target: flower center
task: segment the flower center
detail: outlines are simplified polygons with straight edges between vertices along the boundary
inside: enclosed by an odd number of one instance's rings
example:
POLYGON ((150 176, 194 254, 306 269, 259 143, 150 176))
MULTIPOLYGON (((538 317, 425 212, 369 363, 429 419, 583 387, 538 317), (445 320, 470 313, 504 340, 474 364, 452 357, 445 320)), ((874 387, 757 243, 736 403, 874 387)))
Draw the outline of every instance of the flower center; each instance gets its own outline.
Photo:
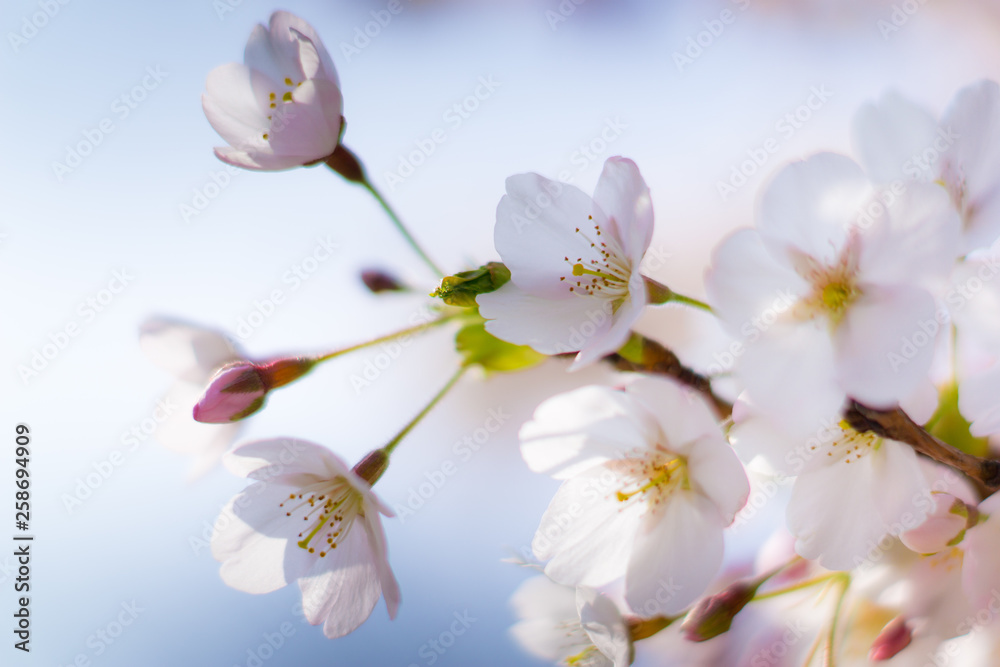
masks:
POLYGON ((591 645, 585 648, 580 652, 574 655, 568 656, 564 659, 564 664, 570 667, 586 667, 589 665, 594 665, 599 664, 598 659, 603 657, 595 646, 591 645))
POLYGON ((833 329, 840 323, 850 307, 862 293, 856 281, 858 266, 859 237, 853 234, 842 251, 840 256, 832 266, 825 266, 811 257, 801 257, 798 262, 797 272, 812 285, 811 294, 797 303, 793 312, 799 320, 811 320, 824 315, 833 329))
POLYGON ((564 260, 571 268, 569 274, 560 277, 561 282, 566 281, 569 285, 569 291, 579 295, 600 296, 620 301, 628 294, 628 288, 632 272, 631 267, 617 241, 609 236, 602 236, 603 232, 599 224, 595 223, 591 214, 584 228, 576 227, 575 233, 580 234, 589 244, 591 249, 596 255, 589 257, 578 257, 575 261, 565 255, 564 260))
POLYGON ((298 504, 286 510, 286 517, 301 517, 308 527, 297 535, 301 538, 296 544, 310 553, 315 553, 318 546, 313 546, 314 540, 318 545, 320 557, 324 557, 344 539, 361 510, 361 495, 340 477, 332 481, 326 481, 305 487, 297 494, 290 494, 288 499, 279 506, 284 508, 289 502, 299 500, 298 504))
POLYGON ((882 443, 882 438, 871 432, 859 432, 852 428, 846 420, 842 420, 834 430, 834 436, 814 443, 809 446, 810 455, 825 452, 827 457, 827 464, 842 462, 846 464, 857 461, 870 453, 878 450, 882 443), (839 426, 840 434, 835 432, 839 426))
POLYGON ((674 490, 690 489, 690 483, 686 459, 668 452, 658 445, 656 450, 650 451, 646 456, 615 461, 618 473, 625 482, 624 486, 614 493, 618 502, 625 503, 639 497, 653 509, 664 502, 674 490))
MULTIPOLYGON (((294 103, 292 91, 296 88, 304 83, 304 81, 294 82, 290 77, 285 77, 284 82, 284 86, 288 89, 283 92, 281 90, 269 93, 269 105, 270 109, 276 109, 279 102, 279 94, 281 104, 294 103)), ((269 139, 269 133, 265 132, 262 136, 265 141, 269 139)), ((273 117, 271 114, 267 116, 268 121, 272 121, 273 117)), ((279 110, 279 120, 281 112, 279 110)))

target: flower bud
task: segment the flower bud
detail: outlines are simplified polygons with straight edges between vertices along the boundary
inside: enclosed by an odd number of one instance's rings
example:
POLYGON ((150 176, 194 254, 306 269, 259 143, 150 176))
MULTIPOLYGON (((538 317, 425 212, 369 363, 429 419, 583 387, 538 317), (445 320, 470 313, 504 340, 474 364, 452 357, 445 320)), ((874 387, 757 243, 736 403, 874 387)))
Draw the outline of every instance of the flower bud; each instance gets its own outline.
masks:
POLYGON ((443 278, 441 284, 431 295, 440 298, 448 305, 464 307, 473 307, 477 305, 476 299, 478 295, 495 291, 510 280, 511 275, 509 269, 503 264, 499 262, 491 262, 477 269, 462 272, 443 278))
POLYGON ((403 284, 394 276, 389 273, 379 269, 366 269, 361 272, 361 279, 365 286, 373 293, 379 293, 389 291, 404 291, 408 288, 403 284))
POLYGON ((761 582, 757 581, 746 582, 742 581, 733 584, 719 593, 700 599, 681 625, 681 629, 686 639, 693 642, 701 642, 711 639, 728 631, 736 614, 753 599, 761 582))
POLYGON ((912 632, 907 625, 905 617, 899 616, 888 623, 874 641, 868 656, 869 660, 873 662, 883 661, 891 659, 910 644, 912 640, 912 632))
POLYGON ((389 456, 384 449, 378 449, 370 452, 357 464, 352 468, 353 472, 363 479, 372 487, 387 469, 389 462, 389 456))
POLYGON ((267 393, 271 390, 285 385, 299 378, 312 369, 317 361, 309 358, 283 358, 262 365, 243 360, 222 367, 211 380, 203 396, 193 408, 194 420, 204 423, 228 423, 246 418, 263 407, 267 393))

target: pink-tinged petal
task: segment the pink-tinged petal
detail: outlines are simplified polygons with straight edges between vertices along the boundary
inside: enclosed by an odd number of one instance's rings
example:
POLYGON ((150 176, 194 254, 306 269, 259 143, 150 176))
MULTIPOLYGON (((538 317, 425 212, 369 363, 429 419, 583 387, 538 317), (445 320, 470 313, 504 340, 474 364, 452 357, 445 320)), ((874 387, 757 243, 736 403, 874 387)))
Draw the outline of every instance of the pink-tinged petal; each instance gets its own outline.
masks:
MULTIPOLYGON (((297 83, 301 78, 301 70, 296 59, 287 57, 286 52, 280 52, 274 48, 270 34, 265 26, 257 24, 253 30, 244 51, 244 64, 250 68, 259 71, 275 82, 283 82, 286 77, 293 78, 297 83)), ((271 92, 283 91, 285 87, 276 87, 271 92)))
POLYGON ((245 592, 259 594, 271 592, 283 587, 308 571, 314 558, 296 545, 297 534, 301 527, 288 519, 280 505, 297 489, 283 485, 258 482, 249 487, 230 501, 217 519, 211 543, 213 557, 222 563, 220 574, 227 585, 245 592))
POLYGON ((294 89, 291 102, 281 104, 275 110, 269 126, 268 141, 274 154, 304 156, 307 162, 323 159, 331 155, 339 142, 342 119, 342 99, 339 89, 332 83, 322 80, 309 80, 294 89))
POLYGON ((588 639, 582 629, 578 632, 566 629, 567 624, 572 625, 578 617, 574 588, 558 584, 545 576, 537 576, 526 580, 516 589, 509 601, 516 616, 521 620, 510 628, 510 633, 524 650, 540 659, 552 662, 560 662, 584 649, 583 643, 588 639))
POLYGON ((522 290, 512 279, 498 290, 477 297, 481 315, 488 320, 485 325, 487 331, 496 337, 511 343, 530 346, 540 353, 551 355, 579 351, 588 345, 597 335, 610 329, 612 316, 610 302, 594 297, 578 296, 567 294, 562 298, 552 299, 540 297, 522 290))
POLYGON ((862 285, 862 294, 848 309, 834 336, 841 385, 850 396, 867 405, 878 408, 891 407, 917 389, 928 373, 934 354, 936 334, 943 328, 935 318, 936 310, 933 298, 923 289, 902 285, 889 287, 862 285))
POLYGON ((980 505, 980 512, 990 516, 986 521, 968 530, 961 545, 964 552, 964 558, 962 566, 962 588, 975 610, 996 609, 1000 595, 1000 570, 997 566, 997 554, 1000 550, 1000 509, 995 501, 1000 500, 1000 496, 994 494, 980 505))
MULTIPOLYGON (((927 159, 928 149, 932 149, 938 130, 937 123, 929 112, 896 92, 886 92, 876 103, 869 103, 861 107, 852 121, 852 142, 863 166, 871 179, 878 183, 890 183, 894 181, 918 179, 931 181, 937 178, 937 159, 927 159)), ((930 155, 935 157, 940 154, 934 150, 930 155)))
POLYGON ((741 459, 749 463, 759 456, 767 462, 770 467, 787 476, 794 476, 801 473, 809 457, 809 452, 802 438, 797 438, 777 426, 770 420, 761 416, 755 416, 736 423, 729 431, 729 440, 741 459))
POLYGON ((935 508, 925 521, 915 528, 904 532, 900 536, 901 541, 910 549, 921 554, 933 554, 944 550, 960 537, 966 528, 969 512, 964 502, 946 493, 933 493, 935 508))
POLYGON ((739 230, 723 241, 713 252, 712 265, 706 275, 706 286, 709 302, 730 334, 741 339, 754 340, 776 322, 787 319, 793 305, 812 291, 810 285, 793 270, 790 264, 778 262, 766 248, 759 233, 754 230, 739 230))
POLYGON ((644 407, 648 414, 652 415, 666 442, 653 441, 649 444, 660 444, 676 454, 687 455, 694 442, 707 435, 721 436, 717 418, 704 400, 697 394, 673 381, 654 377, 641 376, 629 382, 625 390, 629 397, 644 407))
POLYGON ((268 131, 269 124, 267 108, 255 91, 267 89, 273 85, 268 77, 243 65, 232 63, 217 67, 210 72, 206 81, 206 91, 202 96, 203 109, 210 123, 225 141, 235 147, 243 149, 259 146, 264 142, 262 135, 268 131))
POLYGON ((953 191, 964 188, 965 243, 963 253, 991 245, 1000 233, 1000 142, 1000 87, 993 81, 981 81, 959 91, 942 122, 942 139, 948 146, 942 160, 942 177, 953 191))
POLYGON ((193 408, 194 419, 199 422, 217 424, 238 421, 256 412, 263 406, 267 392, 267 388, 256 366, 249 362, 236 362, 221 369, 212 379, 203 396, 193 408))
POLYGON ((835 570, 849 570, 864 564, 868 558, 884 552, 878 543, 887 535, 897 535, 907 528, 919 525, 926 515, 929 490, 915 453, 909 446, 885 439, 878 449, 850 459, 849 464, 844 458, 804 473, 796 480, 786 517, 789 529, 796 537, 796 551, 805 558, 817 560, 824 567, 835 570))
POLYGON ((728 443, 724 440, 721 433, 705 436, 694 443, 688 455, 688 469, 693 488, 711 501, 722 519, 724 525, 729 525, 738 511, 745 505, 750 492, 749 481, 743 466, 728 443))
POLYGON ((605 657, 609 658, 615 667, 626 667, 630 665, 634 656, 632 643, 629 637, 629 630, 617 606, 606 596, 592 589, 578 588, 576 592, 576 606, 582 627, 593 644, 605 657))
POLYGON ((841 413, 846 396, 844 391, 837 383, 837 370, 832 342, 822 323, 807 322, 793 326, 775 325, 755 343, 749 345, 738 361, 736 371, 754 400, 758 409, 783 428, 797 434, 816 432, 831 416, 841 413), (802 396, 809 396, 809 401, 803 401, 802 396), (789 410, 789 405, 795 405, 795 410, 789 410))
POLYGON ((543 516, 532 543, 534 554, 540 560, 549 560, 545 567, 545 573, 555 581, 568 585, 602 586, 621 576, 625 573, 635 534, 643 512, 642 503, 620 503, 614 493, 626 484, 604 465, 592 469, 563 482, 543 516))
MULTIPOLYGON (((613 312, 610 326, 598 329, 581 350, 570 367, 571 371, 578 370, 598 361, 608 355, 615 353, 621 349, 631 336, 632 327, 639 319, 648 303, 644 282, 640 273, 636 271, 630 275, 629 295, 622 302, 617 304, 617 310, 611 303, 613 312)), ((595 311, 589 311, 588 318, 594 321, 595 311)), ((583 324, 580 332, 585 333, 583 324)))
POLYGON ((312 160, 304 156, 288 155, 275 155, 269 152, 256 152, 252 154, 228 147, 216 147, 214 151, 217 157, 222 161, 233 166, 258 171, 276 171, 285 170, 301 166, 312 160))
POLYGON ((299 586, 302 593, 303 614, 312 625, 323 624, 324 635, 329 638, 337 638, 347 635, 358 627, 369 617, 381 594, 380 580, 373 556, 369 533, 358 526, 354 526, 335 549, 330 551, 326 557, 315 559, 313 570, 307 575, 299 578, 299 586))
POLYGON ((952 287, 945 299, 951 316, 963 345, 971 342, 981 345, 991 351, 1000 349, 1000 255, 996 250, 975 259, 966 259, 956 265, 951 279, 952 287))
POLYGON ((183 381, 191 383, 205 383, 219 367, 243 358, 243 353, 227 336, 216 330, 205 328, 178 320, 155 317, 144 322, 140 329, 140 347, 150 361, 183 381))
POLYGON ((282 476, 301 474, 314 476, 320 479, 353 476, 348 465, 334 453, 325 447, 308 441, 291 438, 276 438, 242 443, 225 455, 223 462, 226 468, 235 475, 258 480, 276 479, 282 476))
POLYGON ((837 260, 846 241, 848 230, 857 223, 860 211, 871 195, 872 187, 861 168, 849 158, 831 153, 820 153, 802 161, 793 163, 780 170, 767 187, 761 199, 756 226, 772 254, 779 256, 793 248, 814 258, 829 266, 837 260))
POLYGON ((925 378, 925 380, 919 383, 915 390, 900 400, 899 405, 916 424, 925 424, 932 418, 938 407, 939 401, 939 396, 937 388, 929 378, 925 378))
POLYGON ((933 183, 908 183, 903 194, 893 194, 893 202, 887 207, 879 204, 878 209, 882 214, 869 217, 871 224, 863 232, 857 279, 862 283, 920 285, 930 289, 937 289, 944 286, 958 256, 961 226, 959 217, 943 188, 933 183))
POLYGON ((524 424, 519 433, 522 457, 533 472, 548 474, 557 479, 567 479, 610 459, 620 458, 634 449, 645 450, 657 437, 657 425, 650 415, 646 413, 624 392, 606 387, 588 386, 548 399, 537 408, 531 421, 524 424))
POLYGON ((322 66, 321 70, 312 66, 302 71, 302 75, 307 78, 326 78, 339 87, 338 75, 332 59, 315 29, 308 23, 302 19, 286 11, 275 11, 270 18, 270 31, 275 51, 295 61, 300 61, 300 49, 301 37, 305 37, 315 51, 322 66))
POLYGON ((395 619, 401 600, 401 593, 399 585, 388 561, 387 541, 380 517, 377 513, 366 514, 362 522, 372 549, 372 555, 381 589, 390 619, 395 619))
POLYGON ((590 259, 604 259, 591 244, 601 241, 594 230, 595 225, 607 228, 608 219, 592 199, 575 186, 552 181, 537 174, 528 174, 510 176, 506 182, 507 193, 498 204, 494 240, 496 249, 511 272, 512 282, 532 295, 554 299, 566 297, 570 284, 559 279, 571 274, 572 265, 578 262, 589 265, 590 259))
POLYGON ((707 498, 693 492, 675 491, 660 510, 648 514, 635 538, 635 547, 629 563, 625 581, 625 597, 630 607, 636 614, 646 617, 675 614, 683 610, 705 592, 721 566, 723 555, 723 524, 718 512, 707 498))
POLYGON ((1000 431, 1000 366, 995 366, 987 370, 964 378, 960 385, 959 392, 959 407, 961 414, 971 421, 970 432, 974 437, 983 437, 991 435, 1000 431))
POLYGON ((654 218, 649 189, 641 175, 638 168, 632 160, 619 157, 612 157, 607 160, 595 189, 594 200, 609 219, 609 227, 619 240, 626 255, 637 268, 649 246, 654 228, 654 218))

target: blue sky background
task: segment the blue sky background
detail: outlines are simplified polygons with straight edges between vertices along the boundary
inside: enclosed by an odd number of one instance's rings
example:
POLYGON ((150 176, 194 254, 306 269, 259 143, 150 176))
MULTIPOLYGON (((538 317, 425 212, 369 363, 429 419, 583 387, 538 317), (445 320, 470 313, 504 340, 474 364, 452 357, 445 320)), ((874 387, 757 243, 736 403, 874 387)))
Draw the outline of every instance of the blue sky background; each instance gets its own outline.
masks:
MULTIPOLYGON (((427 665, 420 648, 466 610, 476 621, 435 664, 446 666, 535 664, 508 639, 509 595, 527 573, 500 560, 528 543, 556 484, 527 471, 517 452, 515 432, 539 402, 558 391, 609 377, 598 369, 570 376, 556 361, 519 376, 467 379, 403 445, 377 490, 390 504, 405 503, 409 492, 450 459, 459 470, 413 517, 387 524, 391 560, 404 591, 400 616, 390 624, 382 604, 355 634, 333 642, 295 616, 296 588, 256 597, 226 588, 209 553, 190 546, 243 483, 219 468, 191 485, 184 480, 188 461, 147 439, 80 505, 69 512, 62 499, 123 445, 122 434, 149 417, 172 380, 145 360, 137 345, 138 326, 148 315, 167 314, 231 331, 276 287, 289 297, 244 344, 251 354, 326 350, 401 328, 424 301, 418 296, 370 296, 356 279, 361 267, 387 266, 429 291, 434 284, 369 197, 321 167, 273 174, 229 173, 225 188, 210 187, 226 171, 210 149, 221 142, 203 116, 199 102, 206 74, 215 66, 240 59, 250 29, 279 7, 255 0, 231 1, 223 13, 209 0, 150 3, 14 0, 0 8, 0 78, 7 102, 0 107, 3 214, 0 218, 0 331, 1 451, 0 498, 12 490, 14 423, 28 423, 33 429, 33 650, 29 656, 0 645, 2 664, 69 665, 81 655, 95 666, 247 665, 248 653, 290 621, 295 632, 264 665, 427 665), (511 413, 505 427, 468 461, 457 460, 452 444, 482 425, 492 407, 511 413), (293 291, 281 276, 329 236, 341 249, 293 291), (71 323, 80 330, 38 376, 23 381, 17 368, 71 323), (79 305, 106 288, 117 270, 134 278, 92 319, 79 305), (67 174, 52 166, 103 124, 113 129, 67 174), (110 646, 92 639, 133 602, 143 611, 110 646), (162 77, 125 116, 122 103, 152 70, 162 77), (24 28, 45 4, 53 15, 34 34, 24 28), (208 205, 186 220, 181 206, 208 205)), ((857 15, 787 12, 776 2, 618 2, 588 0, 553 28, 546 16, 559 2, 410 2, 357 54, 342 49, 386 2, 284 2, 283 6, 313 23, 336 61, 345 93, 346 143, 364 159, 374 179, 443 266, 456 271, 491 260, 493 215, 508 175, 533 170, 552 177, 569 170, 574 183, 590 192, 607 156, 633 157, 651 186, 657 218, 656 247, 666 258, 656 277, 697 297, 710 248, 731 228, 751 223, 755 192, 777 165, 821 149, 849 150, 849 120, 858 105, 892 86, 940 112, 956 89, 999 70, 997 24, 990 2, 929 3, 887 37, 877 27, 892 8, 867 2, 857 15), (729 200, 721 200, 716 184, 769 137, 781 137, 778 152, 729 200), (383 176, 437 128, 445 128, 446 139, 405 182, 389 189, 383 176), (735 18, 696 60, 679 70, 674 55, 727 8, 735 18), (820 86, 834 93, 787 139, 775 125, 820 86), (500 85, 457 127, 444 114, 475 91, 482 76, 500 85), (599 138, 609 122, 622 130, 592 161, 580 158, 579 147, 599 138)), ((340 359, 277 395, 244 431, 244 438, 292 436, 324 443, 352 462, 389 439, 449 376, 456 361, 447 332, 438 330, 405 350, 373 384, 358 393, 350 381, 379 350, 340 359)), ((651 313, 640 326, 704 368, 723 344, 698 316, 672 311, 651 313)), ((0 614, 13 613, 12 560, 0 554, 0 614)), ((663 664, 648 651, 640 651, 639 664, 663 664)), ((775 520, 764 516, 755 530, 763 535, 775 520)))

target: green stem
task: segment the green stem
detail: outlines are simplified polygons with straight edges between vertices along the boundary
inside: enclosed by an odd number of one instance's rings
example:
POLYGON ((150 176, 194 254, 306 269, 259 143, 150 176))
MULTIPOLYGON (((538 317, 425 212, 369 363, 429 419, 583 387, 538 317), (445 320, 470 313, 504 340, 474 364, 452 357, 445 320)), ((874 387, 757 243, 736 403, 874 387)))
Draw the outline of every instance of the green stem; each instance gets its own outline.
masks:
POLYGON ((389 456, 408 433, 439 403, 460 378, 469 366, 463 364, 442 388, 420 412, 391 440, 382 448, 386 455, 389 456))
POLYGON ((444 277, 444 273, 425 252, 406 228, 401 219, 379 191, 375 187, 367 178, 360 183, 376 200, 388 215, 390 219, 412 248, 438 277, 444 277))
POLYGON ((774 590, 759 594, 754 597, 755 601, 763 600, 776 597, 801 590, 842 577, 839 573, 833 573, 824 575, 807 580, 779 589, 774 590))
POLYGON ((317 364, 351 352, 368 347, 393 340, 405 336, 415 334, 440 325, 464 315, 464 313, 455 313, 457 314, 447 315, 440 318, 370 340, 324 354, 314 359, 317 364))
POLYGON ((660 305, 668 303, 679 303, 701 309, 709 313, 713 313, 711 306, 699 300, 679 294, 661 283, 647 276, 642 276, 646 286, 647 296, 649 303, 655 305, 660 305))

